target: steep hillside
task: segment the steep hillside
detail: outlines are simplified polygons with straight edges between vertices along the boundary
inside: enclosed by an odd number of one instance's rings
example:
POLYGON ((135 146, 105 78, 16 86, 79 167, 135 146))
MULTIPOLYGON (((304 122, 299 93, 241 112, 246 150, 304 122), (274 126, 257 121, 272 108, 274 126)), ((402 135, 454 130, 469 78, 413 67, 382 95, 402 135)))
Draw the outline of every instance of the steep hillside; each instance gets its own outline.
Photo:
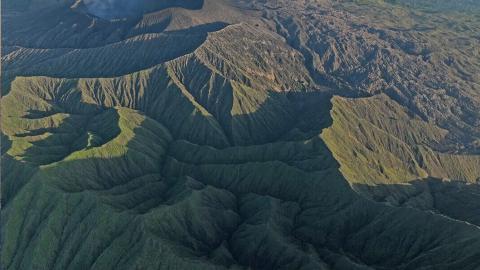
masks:
POLYGON ((1 268, 8 270, 33 269, 391 269, 478 269, 480 265, 479 195, 480 165, 480 56, 478 47, 480 22, 477 14, 459 11, 432 11, 427 0, 422 8, 395 1, 235 1, 217 0, 153 1, 85 1, 7 0, 2 10, 2 78, 1 119, 1 268))

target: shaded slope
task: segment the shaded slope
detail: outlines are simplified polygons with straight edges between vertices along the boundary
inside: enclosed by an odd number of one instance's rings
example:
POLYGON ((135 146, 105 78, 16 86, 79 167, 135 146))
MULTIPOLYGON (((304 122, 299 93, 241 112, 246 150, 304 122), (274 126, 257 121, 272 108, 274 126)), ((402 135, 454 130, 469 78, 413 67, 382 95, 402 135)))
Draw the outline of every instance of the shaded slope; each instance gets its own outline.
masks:
POLYGON ((154 66, 192 52, 205 41, 208 31, 218 30, 226 25, 220 23, 216 25, 209 25, 178 32, 171 32, 167 34, 151 34, 141 35, 125 40, 100 47, 84 49, 62 49, 58 50, 30 49, 20 48, 10 55, 6 56, 6 63, 12 72, 18 70, 25 75, 43 75, 59 77, 110 77, 127 74, 154 66), (97 65, 98 61, 102 61, 103 65, 97 65), (65 69, 59 67, 70 67, 65 69))
MULTIPOLYGON (((120 108, 105 121, 116 122, 119 132, 103 144, 91 147, 86 146, 66 155, 62 160, 41 167, 16 194, 9 194, 10 199, 2 212, 3 232, 2 263, 6 269, 66 269, 129 269, 137 267, 156 269, 173 265, 186 269, 224 268, 289 269, 361 269, 365 267, 411 269, 438 264, 444 267, 474 268, 476 261, 477 231, 475 227, 439 216, 410 209, 391 208, 365 200, 350 189, 338 170, 338 166, 319 136, 322 125, 310 123, 309 128, 301 127, 302 122, 293 122, 288 130, 298 130, 290 135, 290 141, 248 146, 235 146, 221 149, 177 139, 178 133, 169 131, 158 122, 164 122, 156 112, 137 106, 157 121, 130 109, 120 108), (458 260, 443 260, 440 255, 453 250, 462 250, 458 260), (427 228, 414 225, 408 220, 417 220, 419 224, 432 224, 427 228), (112 115, 118 115, 117 122, 112 115)), ((54 99, 60 106, 68 93, 81 100, 70 101, 82 108, 91 103, 92 110, 77 111, 80 115, 91 112, 100 116, 112 110, 104 108, 130 104, 127 93, 116 97, 107 79, 94 84, 94 80, 72 80, 25 77, 23 81, 37 82, 24 89, 20 78, 14 82, 12 91, 1 101, 5 103, 19 95, 30 96, 35 102, 30 102, 28 108, 35 109, 38 116, 52 110, 45 104, 54 99), (86 85, 92 82, 90 90, 86 85)), ((293 102, 303 100, 299 92, 297 97, 288 99, 286 105, 301 114, 314 108, 318 103, 296 108, 293 102)), ((37 120, 22 114, 22 105, 9 109, 10 116, 22 117, 27 124, 37 120)), ((260 107, 273 101, 267 98, 256 112, 250 112, 252 121, 258 121, 269 114, 260 107)), ((8 132, 14 146, 22 139, 12 130, 8 132)), ((176 118, 191 114, 188 110, 180 111, 177 105, 176 118)), ((20 157, 11 147, 7 156, 20 157)), ((199 142, 211 144, 200 137, 195 137, 199 142)), ((196 107, 194 100, 187 99, 190 106, 196 107)), ((114 88, 128 93, 129 88, 114 88)), ((207 125, 204 130, 216 129, 207 125)), ((33 158, 42 156, 33 152, 33 158)))
POLYGON ((480 223, 478 211, 479 184, 466 183, 463 181, 445 181, 441 179, 431 178, 417 180, 411 181, 407 184, 379 184, 374 186, 368 185, 356 184, 355 188, 369 194, 375 200, 390 205, 401 207, 417 208, 425 211, 429 211, 478 226, 480 223))

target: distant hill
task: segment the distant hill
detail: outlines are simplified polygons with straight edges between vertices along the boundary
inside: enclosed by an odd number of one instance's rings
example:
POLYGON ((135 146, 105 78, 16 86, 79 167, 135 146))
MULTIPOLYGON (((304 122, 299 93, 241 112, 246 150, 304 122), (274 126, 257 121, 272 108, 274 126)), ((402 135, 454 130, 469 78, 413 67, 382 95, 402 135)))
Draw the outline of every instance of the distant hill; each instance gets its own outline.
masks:
POLYGON ((480 9, 480 2, 473 0, 447 1, 449 0, 387 0, 391 3, 405 5, 414 8, 421 8, 434 11, 472 11, 480 9))

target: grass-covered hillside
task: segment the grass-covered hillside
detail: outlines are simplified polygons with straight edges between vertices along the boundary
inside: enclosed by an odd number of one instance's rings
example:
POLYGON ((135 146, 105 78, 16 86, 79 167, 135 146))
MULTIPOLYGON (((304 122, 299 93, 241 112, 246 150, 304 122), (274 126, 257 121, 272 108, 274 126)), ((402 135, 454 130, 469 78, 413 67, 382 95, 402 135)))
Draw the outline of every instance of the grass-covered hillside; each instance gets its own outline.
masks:
POLYGON ((112 2, 114 6, 96 6, 85 0, 5 0, 2 8, 1 187, 0 268, 5 270, 230 269, 474 269, 480 268, 480 111, 480 58, 479 43, 480 17, 473 10, 478 4, 464 0, 465 6, 473 6, 468 12, 446 8, 432 11, 428 0, 420 7, 394 1, 332 1, 328 0, 236 1, 221 0, 143 1, 145 6, 132 7, 124 1, 112 2))

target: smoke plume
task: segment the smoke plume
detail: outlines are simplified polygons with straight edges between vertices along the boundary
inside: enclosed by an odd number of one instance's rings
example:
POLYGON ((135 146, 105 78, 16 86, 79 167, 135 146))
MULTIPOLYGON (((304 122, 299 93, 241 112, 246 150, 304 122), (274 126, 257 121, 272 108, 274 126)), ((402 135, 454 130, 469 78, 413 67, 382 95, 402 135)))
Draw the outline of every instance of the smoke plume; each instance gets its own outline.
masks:
POLYGON ((197 9, 203 7, 203 0, 84 0, 84 3, 87 8, 89 13, 98 17, 109 19, 127 17, 140 15, 144 13, 171 7, 181 7, 189 9, 197 9))
POLYGON ((102 18, 109 19, 120 17, 125 17, 134 15, 141 12, 143 6, 145 1, 143 0, 84 0, 85 5, 91 14, 102 18))

